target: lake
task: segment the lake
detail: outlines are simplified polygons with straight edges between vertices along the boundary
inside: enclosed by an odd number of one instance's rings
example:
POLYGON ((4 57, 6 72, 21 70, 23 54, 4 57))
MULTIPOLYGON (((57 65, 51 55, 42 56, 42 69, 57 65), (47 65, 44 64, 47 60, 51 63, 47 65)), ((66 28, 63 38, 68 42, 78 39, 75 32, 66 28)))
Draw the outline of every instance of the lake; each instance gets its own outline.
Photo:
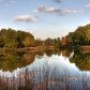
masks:
POLYGON ((25 51, 27 52, 8 50, 10 51, 5 50, 1 50, 0 53, 0 90, 37 90, 90 90, 90 54, 88 53, 86 54, 78 51, 62 50, 58 50, 52 51, 48 50, 45 52, 35 52, 25 51))

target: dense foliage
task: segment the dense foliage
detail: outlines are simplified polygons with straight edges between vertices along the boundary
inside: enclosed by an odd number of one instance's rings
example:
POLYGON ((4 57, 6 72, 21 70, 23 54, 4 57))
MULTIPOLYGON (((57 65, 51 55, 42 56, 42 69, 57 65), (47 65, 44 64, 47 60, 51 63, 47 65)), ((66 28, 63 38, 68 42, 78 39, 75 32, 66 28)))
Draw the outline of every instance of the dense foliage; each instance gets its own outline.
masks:
POLYGON ((75 32, 71 32, 66 36, 66 40, 67 38, 69 40, 69 44, 74 45, 90 45, 90 25, 85 25, 87 26, 78 27, 75 32))
POLYGON ((74 52, 73 58, 72 56, 70 59, 71 64, 72 63, 76 63, 75 64, 78 68, 79 70, 86 71, 90 71, 90 53, 86 53, 86 54, 79 51, 78 52, 74 52))
POLYGON ((52 46, 59 47, 60 45, 60 39, 59 38, 55 39, 51 39, 49 38, 45 40, 37 39, 35 40, 33 35, 31 33, 23 31, 17 31, 10 28, 8 29, 1 29, 0 32, 0 47, 29 47, 44 46, 52 46))
POLYGON ((79 27, 74 31, 76 32, 70 32, 66 37, 62 37, 61 41, 60 38, 53 39, 49 38, 48 38, 45 40, 38 39, 34 39, 34 37, 31 33, 23 31, 18 31, 8 28, 10 29, 1 29, 0 32, 0 47, 33 47, 42 46, 48 48, 49 48, 48 46, 60 47, 61 46, 69 46, 73 45, 71 46, 86 45, 90 45, 90 24, 87 24, 89 25, 79 27))
POLYGON ((32 45, 32 44, 34 40, 34 36, 30 33, 29 33, 22 31, 16 31, 12 29, 8 28, 10 29, 1 29, 0 32, 0 47, 15 47, 28 46, 32 45))

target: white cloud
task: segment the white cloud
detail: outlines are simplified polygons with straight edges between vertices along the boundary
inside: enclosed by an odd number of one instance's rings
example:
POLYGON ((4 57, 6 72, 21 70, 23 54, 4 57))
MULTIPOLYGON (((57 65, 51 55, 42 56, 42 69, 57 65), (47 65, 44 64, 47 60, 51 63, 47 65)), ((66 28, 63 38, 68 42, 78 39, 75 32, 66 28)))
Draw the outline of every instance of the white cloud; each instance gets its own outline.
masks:
POLYGON ((16 0, 11 0, 10 3, 12 3, 12 4, 16 2, 16 0))
POLYGON ((0 0, 0 3, 15 3, 17 1, 15 0, 0 0))
POLYGON ((36 17, 35 17, 31 15, 19 15, 21 16, 17 16, 13 19, 16 21, 21 22, 19 21, 24 22, 36 22, 37 21, 36 17))
POLYGON ((83 12, 83 10, 71 9, 63 9, 62 12, 64 14, 72 14, 79 13, 83 12))
POLYGON ((38 7, 37 10, 39 12, 51 13, 55 11, 55 8, 54 7, 41 5, 41 6, 38 7))
POLYGON ((88 4, 84 7, 89 8, 90 8, 90 4, 88 4))
POLYGON ((57 3, 60 3, 64 0, 52 0, 57 3))
MULTIPOLYGON (((55 2, 56 3, 60 3, 64 0, 49 0, 55 2)), ((30 1, 36 1, 32 0, 30 1)), ((37 2, 39 0, 36 0, 37 2)), ((42 0, 42 1, 43 1, 44 0, 42 0)))
POLYGON ((42 5, 38 7, 35 11, 36 12, 47 13, 51 14, 62 15, 60 16, 64 15, 71 14, 79 13, 83 12, 83 10, 75 9, 63 9, 57 8, 50 6, 49 6, 42 5))
POLYGON ((0 0, 0 4, 1 4, 6 7, 8 7, 15 3, 17 1, 15 0, 0 0))

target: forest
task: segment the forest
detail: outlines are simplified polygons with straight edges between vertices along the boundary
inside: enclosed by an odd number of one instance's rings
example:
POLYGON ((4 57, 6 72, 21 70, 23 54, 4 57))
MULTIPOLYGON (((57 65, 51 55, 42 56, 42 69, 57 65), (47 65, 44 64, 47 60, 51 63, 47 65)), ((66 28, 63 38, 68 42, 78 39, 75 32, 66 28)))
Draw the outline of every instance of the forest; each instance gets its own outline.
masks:
POLYGON ((59 46, 60 42, 59 40, 61 40, 59 38, 55 39, 47 38, 46 40, 36 39, 34 37, 30 32, 27 32, 20 30, 17 31, 10 28, 8 29, 1 29, 0 32, 0 46, 1 48, 6 47, 15 47, 19 48, 24 47, 29 47, 44 46, 55 46, 55 47, 59 46))
POLYGON ((66 37, 68 41, 69 44, 76 45, 90 45, 90 24, 87 25, 78 27, 75 31, 76 32, 70 32, 66 37))
POLYGON ((52 46, 56 48, 59 48, 65 46, 70 46, 70 47, 74 46, 89 45, 90 45, 90 24, 86 24, 88 25, 78 27, 74 32, 69 32, 69 34, 64 37, 60 38, 59 37, 54 39, 50 38, 48 38, 45 40, 39 39, 35 39, 34 34, 33 36, 30 32, 26 32, 21 30, 15 30, 10 28, 8 29, 1 29, 0 32, 0 48, 7 47, 15 47, 20 48, 24 47, 22 48, 27 47, 34 47, 41 46, 45 47, 52 46))

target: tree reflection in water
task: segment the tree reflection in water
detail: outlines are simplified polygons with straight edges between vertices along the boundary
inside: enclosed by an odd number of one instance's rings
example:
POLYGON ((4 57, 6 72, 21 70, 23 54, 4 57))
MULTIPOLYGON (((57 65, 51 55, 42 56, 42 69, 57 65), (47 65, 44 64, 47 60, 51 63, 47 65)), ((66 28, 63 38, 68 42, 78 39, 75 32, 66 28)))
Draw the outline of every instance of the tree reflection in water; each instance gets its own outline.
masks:
POLYGON ((0 51, 0 69, 4 70, 5 71, 10 70, 8 71, 12 71, 18 68, 23 67, 27 65, 32 63, 34 61, 35 57, 35 53, 28 52, 16 51, 11 49, 11 50, 6 51, 8 50, 6 50, 0 51))
MULTIPOLYGON (((79 67, 79 69, 84 70, 89 70, 89 66, 86 65, 86 67, 84 64, 88 64, 89 65, 88 61, 89 59, 89 54, 83 54, 78 52, 76 53, 71 57, 69 56, 71 56, 72 51, 66 50, 55 50, 53 51, 47 50, 44 52, 35 52, 27 51, 21 52, 23 51, 17 51, 9 50, 8 52, 6 51, 1 51, 0 54, 0 69, 1 67, 0 74, 0 90, 90 90, 90 73, 88 72, 83 73, 78 70, 78 69, 76 71, 70 66, 74 66, 70 63, 71 62, 75 63, 77 67, 79 67), (41 63, 40 63, 37 65, 36 66, 34 60, 36 60, 36 57, 37 59, 36 63, 38 63, 38 61, 39 59, 41 63), (69 59, 68 57, 70 57, 71 58, 69 59), (68 61, 70 60, 70 62, 68 61), (82 62, 83 64, 81 64, 82 62), (88 69, 87 68, 88 66, 88 69), (81 69, 82 68, 84 69, 81 69)), ((75 68, 76 70, 76 67, 74 67, 75 68)))
POLYGON ((70 62, 72 63, 76 63, 74 64, 82 71, 90 71, 90 53, 83 53, 79 51, 75 51, 74 54, 74 55, 71 59, 70 57, 70 62))
POLYGON ((48 50, 50 49, 43 51, 38 51, 40 50, 36 51, 32 52, 33 51, 27 51, 26 49, 26 51, 11 49, 0 49, 0 69, 1 69, 5 71, 9 71, 7 70, 12 71, 18 68, 25 67, 25 66, 30 64, 34 61, 36 56, 38 55, 39 57, 44 55, 45 54, 50 57, 51 56, 54 54, 57 54, 62 51, 58 50, 48 50))

